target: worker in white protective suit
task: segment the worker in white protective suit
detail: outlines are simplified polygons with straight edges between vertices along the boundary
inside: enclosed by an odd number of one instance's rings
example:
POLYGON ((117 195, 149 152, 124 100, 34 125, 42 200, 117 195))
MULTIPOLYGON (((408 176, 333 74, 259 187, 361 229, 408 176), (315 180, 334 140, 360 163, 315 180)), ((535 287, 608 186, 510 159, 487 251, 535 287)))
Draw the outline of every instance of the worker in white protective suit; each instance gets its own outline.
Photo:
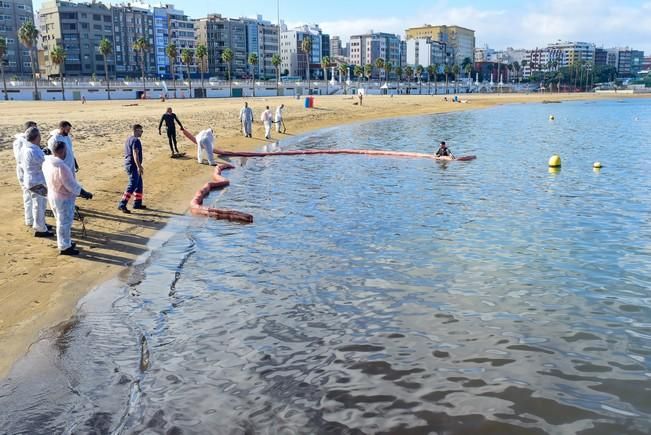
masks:
POLYGON ((283 116, 284 104, 282 104, 276 108, 275 117, 274 121, 276 124, 276 129, 278 133, 281 133, 281 126, 283 130, 282 133, 286 132, 285 131, 283 121, 283 116))
POLYGON ((79 253, 71 239, 71 232, 75 211, 75 202, 77 195, 87 199, 92 199, 92 194, 84 190, 76 180, 73 172, 68 166, 66 162, 67 144, 62 141, 57 141, 52 149, 53 155, 47 156, 43 165, 43 171, 48 190, 48 199, 56 219, 56 227, 57 245, 60 255, 78 255, 79 253))
POLYGON ((61 121, 59 124, 59 128, 50 132, 50 137, 47 143, 49 151, 53 153, 53 149, 56 143, 60 141, 65 143, 67 148, 66 155, 64 162, 71 170, 74 176, 79 168, 75 158, 72 140, 70 133, 72 126, 70 122, 66 121, 61 121))
POLYGON ((22 146, 26 143, 25 132, 29 128, 37 126, 36 122, 29 121, 25 123, 25 131, 22 132, 15 135, 15 139, 13 143, 13 150, 16 163, 16 170, 17 178, 23 194, 24 215, 25 225, 30 227, 33 226, 33 206, 30 191, 23 187, 23 170, 20 161, 20 157, 22 146))
POLYGON ((261 116, 261 120, 264 126, 265 134, 265 139, 269 140, 270 138, 271 140, 271 129, 273 121, 273 115, 269 107, 270 106, 266 106, 266 110, 263 112, 261 116))
POLYGON ((199 132, 196 137, 197 147, 197 159, 200 164, 203 164, 203 152, 205 151, 208 162, 212 167, 216 165, 214 158, 213 150, 215 138, 214 134, 211 128, 204 130, 199 132))
POLYGON ((243 134, 244 136, 251 138, 252 136, 252 129, 253 117, 254 117, 252 109, 248 106, 248 102, 244 102, 244 106, 240 111, 239 120, 240 118, 243 134))
POLYGON ((29 191, 31 196, 32 206, 33 228, 35 232, 35 237, 51 237, 55 234, 48 230, 45 221, 45 211, 47 203, 47 193, 46 182, 43 173, 42 166, 45 159, 45 155, 40 147, 41 139, 41 135, 38 127, 31 127, 26 131, 25 136, 26 141, 22 146, 20 154, 20 162, 23 173, 23 188, 29 191))

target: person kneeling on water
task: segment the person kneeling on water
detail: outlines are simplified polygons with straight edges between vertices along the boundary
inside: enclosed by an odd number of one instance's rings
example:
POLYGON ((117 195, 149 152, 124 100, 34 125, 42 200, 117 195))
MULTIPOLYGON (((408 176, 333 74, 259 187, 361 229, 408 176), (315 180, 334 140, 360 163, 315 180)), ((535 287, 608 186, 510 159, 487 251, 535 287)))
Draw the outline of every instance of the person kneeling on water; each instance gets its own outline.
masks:
POLYGON ((436 157, 450 157, 451 159, 455 159, 455 157, 447 146, 445 141, 440 141, 440 146, 436 153, 436 157))
POLYGON ((71 239, 71 228, 73 223, 75 211, 75 201, 77 196, 87 199, 92 199, 93 195, 82 188, 76 180, 73 172, 65 162, 68 148, 68 143, 58 140, 52 147, 53 155, 47 156, 43 164, 43 171, 47 186, 48 198, 56 219, 57 246, 61 255, 78 255, 79 253, 71 239))

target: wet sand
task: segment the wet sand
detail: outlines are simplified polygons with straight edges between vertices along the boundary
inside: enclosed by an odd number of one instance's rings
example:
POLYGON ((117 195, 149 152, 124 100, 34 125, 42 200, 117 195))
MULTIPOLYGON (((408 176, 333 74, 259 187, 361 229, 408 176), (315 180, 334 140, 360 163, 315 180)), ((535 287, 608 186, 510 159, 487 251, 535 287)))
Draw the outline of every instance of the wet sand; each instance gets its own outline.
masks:
MULTIPOLYGON (((193 133, 211 126, 217 135, 217 148, 228 150, 256 150, 266 142, 259 118, 266 104, 273 110, 281 103, 286 104, 285 121, 288 135, 271 134, 275 140, 316 129, 366 120, 484 108, 500 104, 536 102, 547 100, 626 98, 631 96, 601 96, 593 94, 569 95, 472 95, 468 104, 457 104, 442 101, 442 96, 367 96, 362 107, 352 104, 358 100, 343 96, 316 97, 316 109, 303 109, 303 101, 288 97, 247 99, 254 111, 255 121, 252 139, 243 138, 240 133, 238 115, 244 99, 181 100, 162 102, 155 100, 141 102, 131 101, 93 102, 0 102, 3 117, 0 121, 0 219, 4 224, 0 241, 0 377, 5 377, 11 366, 38 337, 40 331, 66 320, 74 313, 77 302, 95 286, 121 273, 126 277, 129 265, 139 256, 146 252, 148 240, 174 216, 186 213, 194 192, 211 178, 212 168, 196 163, 196 147, 178 132, 180 150, 188 153, 183 159, 170 159, 166 135, 158 136, 158 121, 167 106, 172 106, 186 128, 193 133), (22 198, 15 175, 15 163, 11 146, 14 136, 26 120, 34 120, 48 133, 62 118, 72 122, 76 156, 80 166, 78 178, 84 187, 96 195, 92 201, 77 200, 86 219, 87 237, 81 237, 81 225, 76 221, 73 227, 73 236, 82 252, 78 258, 59 257, 55 239, 36 239, 23 222, 22 198), (115 210, 127 181, 122 165, 122 147, 132 124, 137 122, 144 125, 145 202, 149 209, 126 215, 115 210)), ((463 149, 455 149, 456 154, 463 154, 463 149)), ((433 151, 438 138, 433 138, 433 151)))

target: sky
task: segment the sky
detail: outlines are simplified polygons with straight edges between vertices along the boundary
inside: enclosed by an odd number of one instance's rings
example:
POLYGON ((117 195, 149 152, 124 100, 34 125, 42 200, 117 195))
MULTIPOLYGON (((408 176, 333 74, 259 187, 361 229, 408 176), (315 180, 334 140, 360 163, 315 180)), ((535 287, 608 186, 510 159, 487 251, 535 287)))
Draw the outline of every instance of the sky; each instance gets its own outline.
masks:
MULTIPOLYGON (((316 1, 294 0, 250 0, 243 2, 228 0, 176 0, 166 0, 196 19, 209 13, 219 13, 228 17, 254 17, 258 14, 273 22, 277 22, 277 8, 279 4, 280 18, 290 26, 318 23, 327 34, 341 36, 344 41, 352 34, 364 33, 370 30, 394 33, 404 36, 405 28, 427 24, 454 24, 476 30, 477 47, 487 45, 493 49, 543 47, 558 40, 592 42, 599 47, 629 47, 642 50, 651 56, 651 0, 519 0, 486 0, 482 1, 454 0, 326 0, 316 1)), ((36 0, 33 5, 37 10, 42 1, 36 0)))

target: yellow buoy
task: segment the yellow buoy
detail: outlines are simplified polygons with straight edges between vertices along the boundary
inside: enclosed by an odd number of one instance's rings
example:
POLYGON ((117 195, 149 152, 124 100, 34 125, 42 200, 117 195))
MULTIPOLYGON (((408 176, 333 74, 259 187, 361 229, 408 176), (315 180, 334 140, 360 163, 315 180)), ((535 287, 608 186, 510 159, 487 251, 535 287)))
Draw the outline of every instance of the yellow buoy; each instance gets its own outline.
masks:
POLYGON ((601 162, 598 161, 594 163, 593 166, 594 169, 601 169, 602 167, 602 166, 601 162))
POLYGON ((555 120, 555 116, 554 115, 550 115, 549 118, 550 121, 554 121, 555 120))
POLYGON ((556 168, 561 167, 561 160, 560 156, 556 155, 552 155, 554 156, 551 156, 548 163, 549 167, 556 168))
POLYGON ((548 170, 550 174, 556 174, 560 173, 561 168, 559 167, 549 167, 548 170))

